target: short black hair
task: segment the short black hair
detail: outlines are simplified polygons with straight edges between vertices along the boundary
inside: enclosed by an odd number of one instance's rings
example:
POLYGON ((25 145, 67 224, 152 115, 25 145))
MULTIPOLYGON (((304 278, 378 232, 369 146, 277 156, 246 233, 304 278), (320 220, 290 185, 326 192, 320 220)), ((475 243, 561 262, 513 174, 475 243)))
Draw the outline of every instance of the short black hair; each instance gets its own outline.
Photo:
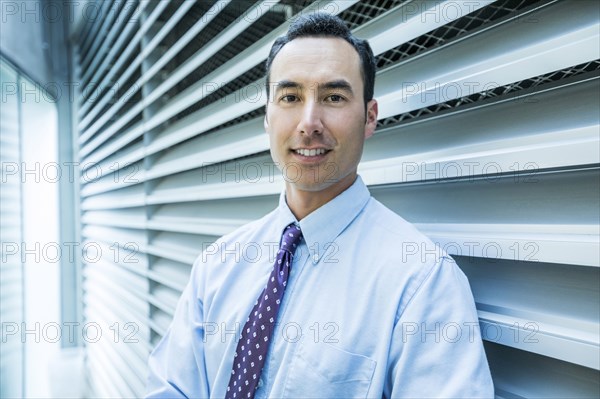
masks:
POLYGON ((345 39, 358 53, 361 63, 361 73, 364 88, 363 92, 365 107, 368 102, 373 99, 374 91, 375 72, 376 68, 373 52, 368 42, 354 36, 341 18, 324 12, 316 12, 298 17, 291 25, 286 35, 277 38, 272 46, 265 65, 266 70, 267 100, 269 99, 271 66, 275 57, 284 45, 297 38, 308 37, 329 37, 345 39))

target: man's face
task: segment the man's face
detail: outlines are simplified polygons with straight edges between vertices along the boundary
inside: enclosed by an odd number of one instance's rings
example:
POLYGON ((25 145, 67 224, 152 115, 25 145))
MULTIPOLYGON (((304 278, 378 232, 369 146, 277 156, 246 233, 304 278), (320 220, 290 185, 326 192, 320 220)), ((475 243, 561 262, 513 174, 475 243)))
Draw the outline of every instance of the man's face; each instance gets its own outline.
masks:
POLYGON ((286 178, 286 186, 305 191, 331 191, 335 196, 351 185, 355 178, 365 139, 373 134, 377 119, 377 105, 375 99, 368 102, 366 116, 363 95, 363 86, 359 56, 355 49, 342 38, 297 38, 286 44, 276 56, 271 66, 270 83, 270 97, 265 116, 265 128, 269 136, 272 157, 286 178))

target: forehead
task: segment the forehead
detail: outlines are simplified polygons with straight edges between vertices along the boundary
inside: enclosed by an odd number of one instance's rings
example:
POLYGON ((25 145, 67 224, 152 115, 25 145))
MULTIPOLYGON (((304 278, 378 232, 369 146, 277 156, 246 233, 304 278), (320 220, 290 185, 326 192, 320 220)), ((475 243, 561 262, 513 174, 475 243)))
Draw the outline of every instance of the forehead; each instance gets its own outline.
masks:
POLYGON ((284 45, 274 59, 271 67, 270 80, 274 83, 281 80, 309 83, 320 83, 340 79, 345 79, 353 85, 362 85, 360 58, 353 46, 341 38, 319 37, 306 37, 295 39, 284 45))

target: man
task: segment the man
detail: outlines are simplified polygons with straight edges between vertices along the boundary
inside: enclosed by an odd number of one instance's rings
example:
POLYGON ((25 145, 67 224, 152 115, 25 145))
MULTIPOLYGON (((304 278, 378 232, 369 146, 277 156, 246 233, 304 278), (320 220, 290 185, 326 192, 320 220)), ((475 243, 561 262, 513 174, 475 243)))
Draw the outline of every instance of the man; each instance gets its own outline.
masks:
POLYGON ((172 326, 151 355, 148 397, 241 398, 367 398, 493 397, 493 387, 477 323, 477 316, 467 279, 449 256, 406 255, 401 249, 406 242, 423 249, 435 246, 406 221, 372 198, 357 172, 365 139, 373 134, 377 121, 377 102, 373 98, 375 61, 368 43, 353 37, 340 18, 318 13, 296 19, 285 36, 275 41, 267 62, 268 101, 264 123, 270 139, 271 155, 287 179, 278 208, 263 218, 221 238, 195 262, 189 282, 178 305, 172 326), (235 256, 235 249, 251 243, 263 249, 256 257, 235 256), (267 253, 268 243, 282 246, 276 255, 267 253))

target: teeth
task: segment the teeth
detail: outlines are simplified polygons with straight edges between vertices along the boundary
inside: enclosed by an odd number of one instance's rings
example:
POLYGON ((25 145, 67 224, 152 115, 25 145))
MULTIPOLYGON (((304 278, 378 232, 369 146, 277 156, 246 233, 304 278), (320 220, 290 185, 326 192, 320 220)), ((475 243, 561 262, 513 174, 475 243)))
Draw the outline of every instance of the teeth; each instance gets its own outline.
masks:
POLYGON ((304 156, 314 156, 323 154, 327 151, 326 150, 321 148, 319 149, 300 149, 296 150, 296 154, 297 153, 304 156))

